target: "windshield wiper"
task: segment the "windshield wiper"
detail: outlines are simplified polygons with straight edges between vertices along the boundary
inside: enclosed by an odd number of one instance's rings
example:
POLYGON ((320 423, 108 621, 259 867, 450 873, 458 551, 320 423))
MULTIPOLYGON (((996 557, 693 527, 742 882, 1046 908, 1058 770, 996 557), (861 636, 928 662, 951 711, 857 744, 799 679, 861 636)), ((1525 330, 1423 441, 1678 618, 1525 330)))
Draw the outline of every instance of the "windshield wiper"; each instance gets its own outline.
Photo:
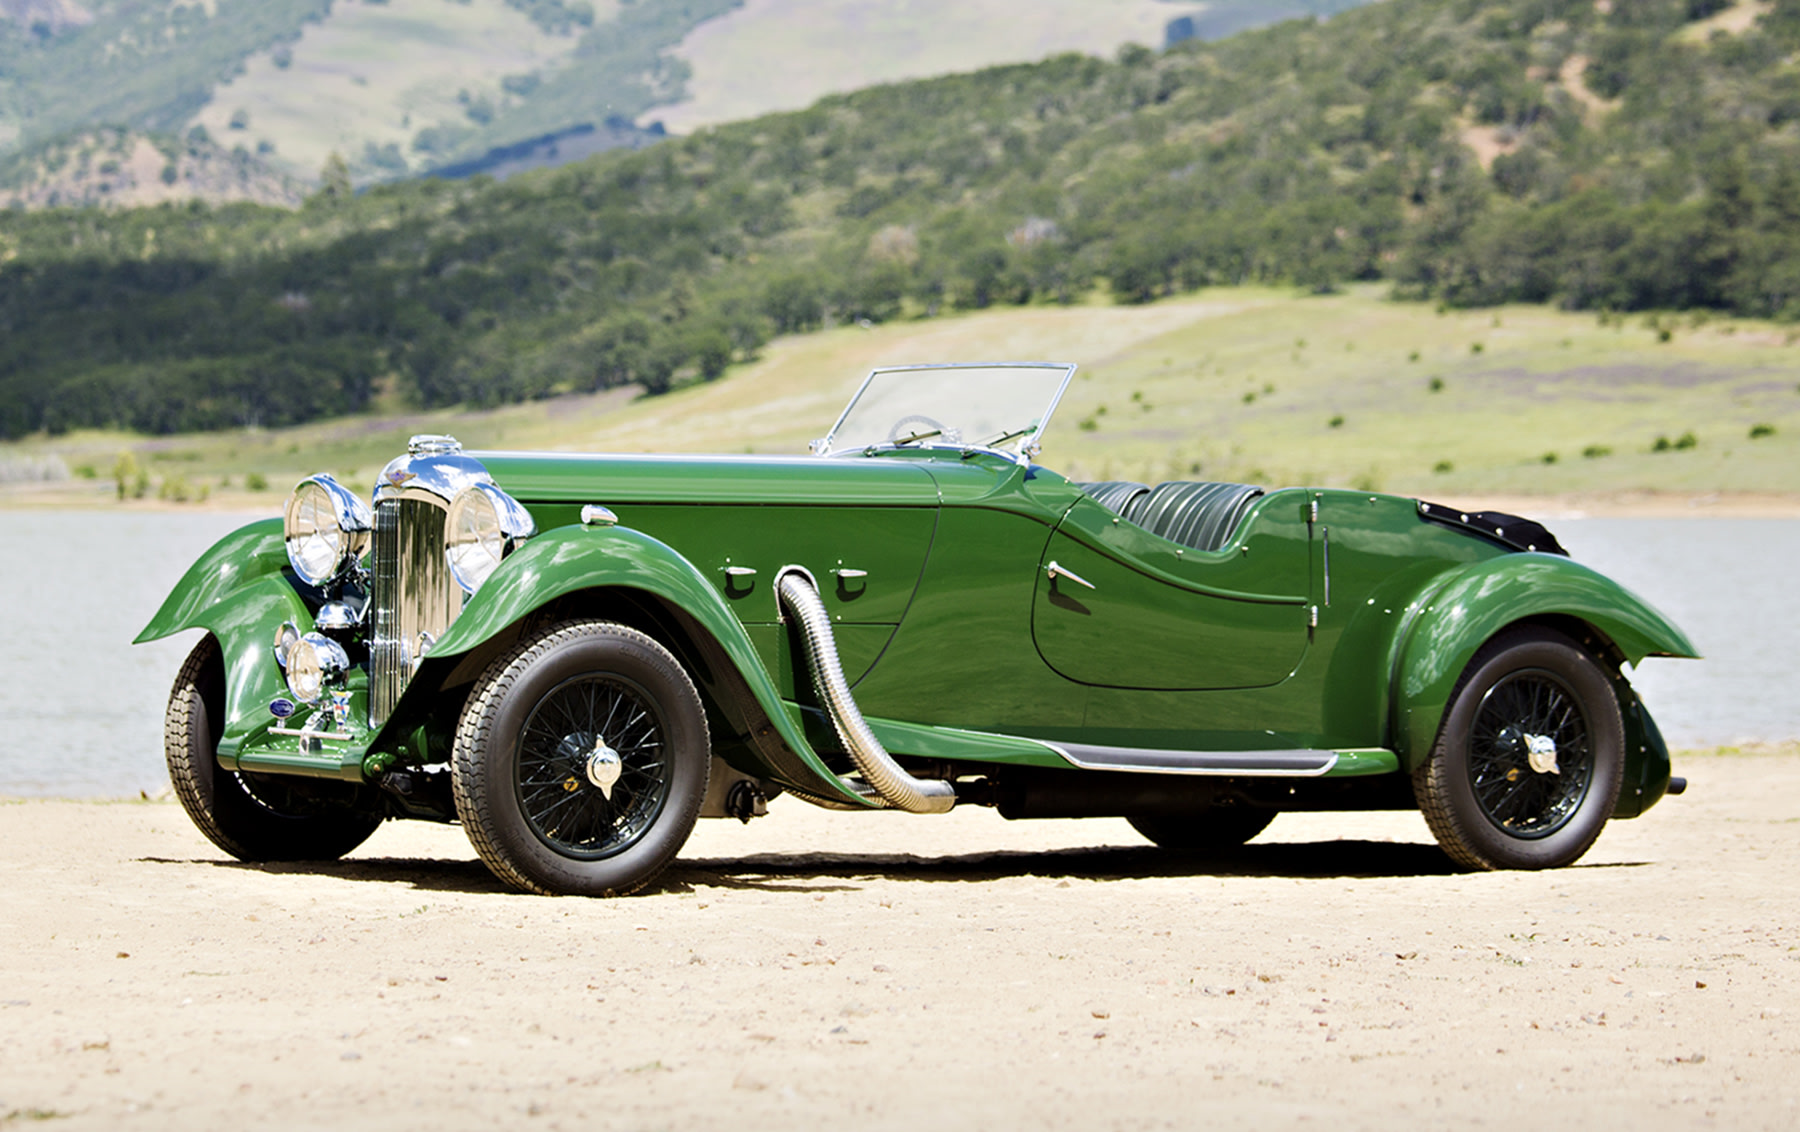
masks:
POLYGON ((984 442, 977 446, 992 448, 1029 434, 1035 431, 1035 425, 1003 434, 995 439, 984 442))
POLYGON ((896 440, 892 442, 898 446, 903 446, 943 435, 943 428, 914 433, 896 440))

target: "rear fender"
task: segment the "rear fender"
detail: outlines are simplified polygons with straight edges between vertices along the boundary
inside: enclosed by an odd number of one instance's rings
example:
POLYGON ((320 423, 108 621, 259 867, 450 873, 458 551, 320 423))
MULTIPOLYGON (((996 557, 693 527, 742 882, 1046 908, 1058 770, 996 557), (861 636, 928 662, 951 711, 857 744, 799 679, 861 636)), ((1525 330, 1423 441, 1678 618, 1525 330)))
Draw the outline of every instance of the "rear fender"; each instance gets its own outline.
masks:
MULTIPOLYGON (((1482 645, 1511 624, 1535 620, 1555 621, 1573 619, 1601 634, 1620 658, 1634 665, 1647 656, 1695 657, 1699 655, 1681 630, 1642 599, 1589 567, 1560 556, 1529 553, 1501 556, 1461 567, 1415 604, 1412 619, 1405 629, 1392 681, 1392 739, 1403 766, 1410 772, 1430 755, 1457 681, 1482 645)), ((1636 698, 1627 685, 1621 694, 1621 709, 1629 720, 1636 698)))
POLYGON ((709 581, 673 548, 641 532, 621 526, 601 527, 571 526, 552 530, 530 540, 503 563, 472 598, 429 655, 431 662, 446 660, 478 649, 550 602, 591 590, 637 591, 679 610, 709 636, 739 677, 782 742, 803 764, 809 780, 783 783, 810 793, 838 797, 860 809, 871 803, 845 788, 808 743, 799 720, 788 711, 744 628, 709 581))
POLYGON ((1622 677, 1617 680, 1624 716, 1627 745, 1626 762, 1620 795, 1612 816, 1621 819, 1638 817, 1658 802, 1667 792, 1671 779, 1672 766, 1667 745, 1657 725, 1634 691, 1622 677))

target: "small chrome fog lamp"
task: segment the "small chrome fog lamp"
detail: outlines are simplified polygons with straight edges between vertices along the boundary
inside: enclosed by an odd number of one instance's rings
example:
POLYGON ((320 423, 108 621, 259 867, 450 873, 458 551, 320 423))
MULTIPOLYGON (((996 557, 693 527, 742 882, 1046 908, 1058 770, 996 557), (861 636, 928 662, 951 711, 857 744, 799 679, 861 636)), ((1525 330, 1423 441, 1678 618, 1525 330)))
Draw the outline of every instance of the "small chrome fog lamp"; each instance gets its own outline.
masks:
POLYGON ((348 564, 361 556, 369 541, 374 518, 367 504, 329 475, 322 474, 300 481, 288 499, 284 513, 284 536, 289 560, 297 575, 309 585, 320 586, 336 577, 348 564))
POLYGON ((350 668, 346 651, 336 642, 318 633, 307 633, 294 642, 287 652, 286 685, 295 699, 308 705, 317 704, 324 695, 327 683, 342 676, 350 668))
POLYGON ((536 534, 535 523, 527 510, 503 491, 489 483, 475 483, 460 492, 450 506, 446 519, 446 555, 452 575, 462 589, 473 595, 518 544, 536 534))
POLYGON ((279 666, 284 669, 287 667, 289 654, 302 635, 294 621, 284 621, 276 632, 273 648, 275 658, 279 666))

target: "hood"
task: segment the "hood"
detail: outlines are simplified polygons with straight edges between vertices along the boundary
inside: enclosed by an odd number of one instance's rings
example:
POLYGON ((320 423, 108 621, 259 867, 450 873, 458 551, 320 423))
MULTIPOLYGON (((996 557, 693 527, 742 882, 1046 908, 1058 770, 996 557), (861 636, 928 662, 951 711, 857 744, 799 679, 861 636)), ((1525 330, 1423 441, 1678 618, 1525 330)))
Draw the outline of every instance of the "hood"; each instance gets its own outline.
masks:
POLYGON ((934 505, 941 501, 936 482, 923 466, 906 461, 807 457, 699 456, 480 452, 470 454, 485 467, 499 487, 523 503, 696 503, 866 505, 934 505))

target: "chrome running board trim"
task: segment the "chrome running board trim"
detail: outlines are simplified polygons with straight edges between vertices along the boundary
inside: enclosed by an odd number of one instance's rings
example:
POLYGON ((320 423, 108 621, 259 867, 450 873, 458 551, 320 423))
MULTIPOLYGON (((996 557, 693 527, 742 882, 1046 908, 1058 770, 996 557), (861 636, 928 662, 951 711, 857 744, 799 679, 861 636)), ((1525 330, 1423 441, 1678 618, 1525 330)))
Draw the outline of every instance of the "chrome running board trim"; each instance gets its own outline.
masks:
POLYGON ((1340 757, 1336 751, 1311 749, 1240 751, 1234 752, 1169 750, 1102 746, 1037 740, 1077 768, 1118 772, 1241 777, 1320 777, 1330 773, 1340 757))

